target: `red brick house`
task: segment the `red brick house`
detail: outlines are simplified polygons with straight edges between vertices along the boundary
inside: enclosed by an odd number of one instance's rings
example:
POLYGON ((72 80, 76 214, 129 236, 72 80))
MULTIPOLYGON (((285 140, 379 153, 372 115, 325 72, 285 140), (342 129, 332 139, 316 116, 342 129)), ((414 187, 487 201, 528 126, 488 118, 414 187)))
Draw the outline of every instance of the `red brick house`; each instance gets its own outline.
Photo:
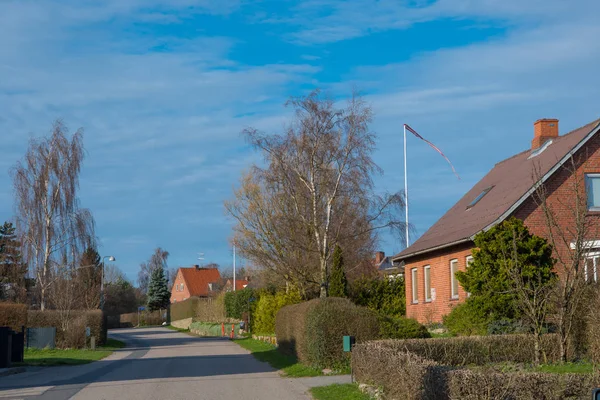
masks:
MULTIPOLYGON (((589 279, 598 280, 600 265, 600 133, 600 119, 559 137, 558 119, 543 119, 535 122, 533 142, 529 149, 500 162, 414 243, 402 252, 392 257, 392 262, 404 268, 406 287, 407 316, 424 323, 439 322, 457 304, 465 300, 468 295, 459 284, 455 277, 455 272, 467 268, 471 258, 474 236, 513 216, 524 221, 531 233, 548 238, 548 230, 542 210, 533 196, 538 184, 542 183, 546 189, 546 202, 554 206, 558 214, 558 224, 564 232, 571 232, 573 223, 572 212, 575 202, 573 187, 584 181, 581 192, 587 197, 587 218, 591 220, 593 228, 585 239, 585 243, 590 249, 589 258, 586 262, 586 273, 589 265, 589 279)), ((563 252, 571 251, 568 245, 554 251, 563 252)))
POLYGON ((202 268, 197 265, 189 268, 179 268, 171 292, 171 303, 180 302, 186 300, 191 297, 207 297, 218 291, 218 287, 221 277, 218 268, 202 268))

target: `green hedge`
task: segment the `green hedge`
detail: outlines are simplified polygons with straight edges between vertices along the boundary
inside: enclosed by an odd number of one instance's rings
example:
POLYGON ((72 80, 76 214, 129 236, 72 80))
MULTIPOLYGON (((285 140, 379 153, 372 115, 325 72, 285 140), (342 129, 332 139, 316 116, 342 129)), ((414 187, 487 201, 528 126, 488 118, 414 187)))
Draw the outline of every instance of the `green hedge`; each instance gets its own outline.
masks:
POLYGON ((564 374, 529 372, 525 371, 507 372, 491 369, 470 370, 466 368, 440 364, 433 360, 417 355, 398 345, 390 345, 392 341, 374 341, 356 345, 352 354, 352 366, 357 382, 374 385, 383 389, 385 398, 393 398, 413 400, 477 399, 542 399, 549 400, 590 398, 591 389, 600 385, 600 374, 564 374))
POLYGON ((226 317, 241 320, 245 314, 252 308, 252 300, 257 301, 258 297, 257 293, 254 289, 246 288, 245 289, 232 292, 226 292, 224 301, 226 317))
POLYGON ((290 291, 289 293, 279 292, 273 295, 269 293, 261 293, 254 309, 253 316, 254 322, 252 332, 260 334, 271 334, 275 332, 275 318, 278 311, 285 306, 300 303, 302 299, 299 292, 295 291, 290 291))
POLYGON ((413 319, 406 318, 380 317, 380 337, 384 339, 401 339, 424 338, 430 338, 431 335, 425 326, 413 319))
POLYGON ((176 321, 194 317, 199 302, 199 298, 195 297, 192 297, 184 301, 170 304, 171 321, 176 321))
POLYGON ((5 303, 0 303, 0 326, 5 327, 9 327, 14 330, 20 332, 22 327, 27 325, 27 317, 28 313, 27 306, 23 304, 5 303))
POLYGON ((357 343, 378 338, 380 328, 377 314, 373 311, 366 308, 357 306, 347 299, 337 298, 313 299, 312 301, 284 307, 277 313, 275 330, 280 349, 285 353, 297 356, 299 360, 308 365, 319 368, 339 367, 348 363, 348 354, 343 352, 342 338, 346 335, 355 336, 357 343))
POLYGON ((99 344, 105 344, 107 333, 104 317, 101 310, 83 311, 75 310, 67 312, 52 310, 47 311, 28 311, 28 327, 56 327, 56 347, 61 348, 84 348, 87 344, 87 339, 85 333, 86 327, 90 327, 91 335, 97 338, 99 344))

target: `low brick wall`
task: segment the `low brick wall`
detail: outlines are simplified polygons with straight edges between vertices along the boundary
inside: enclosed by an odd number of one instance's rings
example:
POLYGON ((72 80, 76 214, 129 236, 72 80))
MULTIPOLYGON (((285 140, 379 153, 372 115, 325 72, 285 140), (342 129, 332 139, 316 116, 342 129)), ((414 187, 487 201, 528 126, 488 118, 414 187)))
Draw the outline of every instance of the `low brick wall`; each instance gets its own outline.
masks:
POLYGON ((192 322, 193 318, 185 318, 187 319, 183 319, 175 321, 171 321, 171 325, 179 329, 189 329, 192 322))
POLYGON ((255 335, 252 335, 252 337, 253 339, 258 340, 278 346, 278 344, 276 336, 255 335))

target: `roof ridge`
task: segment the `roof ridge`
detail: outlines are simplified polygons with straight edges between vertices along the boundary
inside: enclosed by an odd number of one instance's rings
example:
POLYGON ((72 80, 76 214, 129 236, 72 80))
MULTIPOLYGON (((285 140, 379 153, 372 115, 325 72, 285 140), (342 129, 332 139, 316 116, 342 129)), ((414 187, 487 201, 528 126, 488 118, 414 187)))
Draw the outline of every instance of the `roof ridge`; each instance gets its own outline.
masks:
MULTIPOLYGON (((590 125, 596 125, 600 123, 600 118, 597 119, 580 127, 579 127, 572 130, 571 131, 557 137, 557 139, 560 139, 568 136, 590 125)), ((522 151, 507 158, 496 163, 494 166, 495 167, 510 160, 519 156, 523 154, 531 151, 531 149, 527 149, 523 151, 522 151)))

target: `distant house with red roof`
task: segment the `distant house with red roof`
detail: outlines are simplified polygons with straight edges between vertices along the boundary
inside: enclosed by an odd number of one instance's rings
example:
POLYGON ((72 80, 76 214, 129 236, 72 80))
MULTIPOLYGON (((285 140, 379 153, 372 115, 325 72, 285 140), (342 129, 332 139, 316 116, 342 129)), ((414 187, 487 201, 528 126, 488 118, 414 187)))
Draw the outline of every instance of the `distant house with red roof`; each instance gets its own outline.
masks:
MULTIPOLYGON (((424 323, 438 322, 458 304, 464 301, 468 295, 459 284, 454 273, 468 267, 474 245, 473 238, 480 232, 485 231, 511 217, 521 219, 533 234, 547 238, 549 234, 543 211, 534 197, 535 189, 542 183, 547 191, 547 203, 556 205, 558 210, 557 224, 563 232, 574 232, 573 210, 577 208, 573 185, 581 185, 587 196, 587 218, 592 220, 593 229, 585 239, 585 245, 590 249, 585 265, 585 275, 588 280, 598 281, 600 272, 600 132, 600 120, 592 122, 567 134, 559 136, 558 119, 543 119, 535 122, 533 140, 530 148, 495 165, 489 173, 485 176, 428 230, 408 248, 392 257, 393 264, 404 269, 406 288, 407 316, 424 323)), ((574 238, 568 238, 571 244, 566 243, 555 250, 561 254, 570 251, 574 238)))
MULTIPOLYGON (((238 291, 243 289, 247 287, 249 283, 249 277, 244 277, 244 279, 236 279, 235 290, 238 291)), ((233 285, 233 280, 228 278, 223 289, 226 292, 232 291, 233 285)))
POLYGON ((209 297, 218 291, 218 286, 222 276, 217 268, 203 268, 196 265, 188 268, 179 268, 171 292, 171 303, 180 302, 186 300, 191 297, 209 297))

